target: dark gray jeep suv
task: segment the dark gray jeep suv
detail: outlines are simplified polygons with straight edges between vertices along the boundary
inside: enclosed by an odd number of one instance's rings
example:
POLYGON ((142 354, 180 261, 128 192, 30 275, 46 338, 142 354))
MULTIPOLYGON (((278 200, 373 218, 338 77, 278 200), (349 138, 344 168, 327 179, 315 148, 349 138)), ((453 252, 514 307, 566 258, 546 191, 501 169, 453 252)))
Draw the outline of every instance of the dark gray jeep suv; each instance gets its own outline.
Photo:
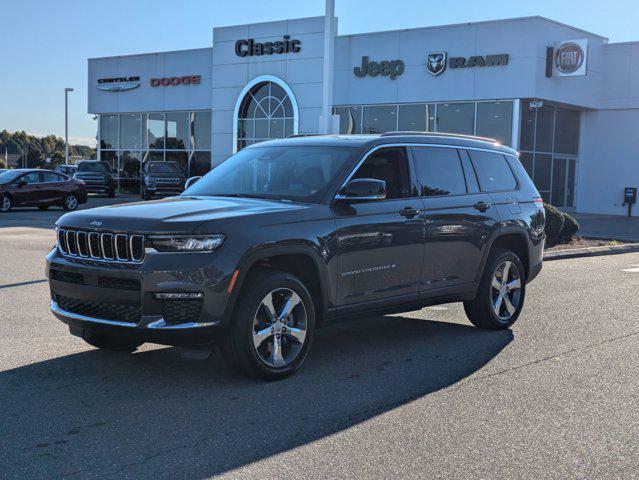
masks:
POLYGON ((270 141, 242 149, 177 197, 68 213, 57 222, 57 246, 46 256, 52 311, 76 335, 98 348, 132 351, 145 342, 182 346, 190 352, 208 352, 217 344, 242 374, 279 379, 296 371, 307 357, 316 328, 346 317, 409 311, 440 303, 463 301, 469 320, 479 328, 506 329, 515 322, 523 308, 526 286, 541 270, 544 239, 544 212, 541 198, 513 150, 484 139, 452 135, 398 132, 374 136, 319 136, 270 141))

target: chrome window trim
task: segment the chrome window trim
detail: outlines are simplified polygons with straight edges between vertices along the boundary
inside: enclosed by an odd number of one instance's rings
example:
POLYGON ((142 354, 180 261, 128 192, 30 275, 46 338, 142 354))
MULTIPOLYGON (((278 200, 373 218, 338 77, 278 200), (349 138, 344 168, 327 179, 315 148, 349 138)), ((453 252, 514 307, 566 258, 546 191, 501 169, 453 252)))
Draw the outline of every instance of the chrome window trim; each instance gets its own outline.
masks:
MULTIPOLYGON (((368 157, 378 150, 389 147, 404 147, 408 148, 413 147, 428 147, 445 148, 481 151, 506 155, 518 159, 517 155, 511 153, 493 149, 458 145, 449 145, 428 143, 405 142, 407 143, 392 143, 377 145, 366 151, 363 156, 349 174, 338 190, 334 197, 334 200, 339 200, 338 196, 342 190, 348 183, 368 157)), ((450 139, 455 137, 446 137, 450 139)), ((489 192, 481 192, 485 194, 489 192)))

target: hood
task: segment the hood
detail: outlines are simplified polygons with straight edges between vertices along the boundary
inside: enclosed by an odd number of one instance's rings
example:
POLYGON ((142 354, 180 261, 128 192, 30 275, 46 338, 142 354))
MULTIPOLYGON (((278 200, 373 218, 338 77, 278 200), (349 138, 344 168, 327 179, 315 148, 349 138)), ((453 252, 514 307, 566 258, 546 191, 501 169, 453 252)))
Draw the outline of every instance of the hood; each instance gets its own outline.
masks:
POLYGON ((148 233, 192 233, 205 222, 220 220, 241 216, 258 215, 267 213, 300 210, 308 206, 287 202, 245 198, 213 197, 189 197, 179 196, 151 201, 108 206, 78 211, 66 214, 59 219, 56 225, 71 228, 98 230, 148 233))

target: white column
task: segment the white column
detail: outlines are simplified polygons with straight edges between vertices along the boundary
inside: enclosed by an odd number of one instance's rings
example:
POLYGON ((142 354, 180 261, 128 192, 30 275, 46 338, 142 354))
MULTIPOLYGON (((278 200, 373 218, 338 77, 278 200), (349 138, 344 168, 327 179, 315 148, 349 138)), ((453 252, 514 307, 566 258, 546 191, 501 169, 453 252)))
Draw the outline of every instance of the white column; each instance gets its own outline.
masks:
POLYGON ((514 150, 519 150, 520 128, 521 120, 520 122, 521 108, 521 99, 514 99, 513 102, 512 128, 512 134, 511 145, 514 150))
POLYGON ((335 0, 326 0, 324 28, 324 57, 323 72, 322 101, 322 115, 320 118, 320 134, 326 134, 333 133, 332 130, 333 77, 334 55, 334 38, 335 34, 334 30, 335 22, 335 0))

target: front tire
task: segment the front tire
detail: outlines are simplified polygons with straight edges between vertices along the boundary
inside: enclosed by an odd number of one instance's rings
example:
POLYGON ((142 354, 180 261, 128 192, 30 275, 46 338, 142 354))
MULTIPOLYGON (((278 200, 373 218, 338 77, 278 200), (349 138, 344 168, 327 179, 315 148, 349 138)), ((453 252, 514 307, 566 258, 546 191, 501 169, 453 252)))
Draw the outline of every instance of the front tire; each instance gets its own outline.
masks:
POLYGON ((79 202, 77 195, 73 194, 69 194, 64 197, 63 204, 63 209, 66 211, 72 211, 78 208, 79 202))
POLYGON ((257 274, 249 280, 237 302, 238 307, 233 317, 231 326, 221 344, 226 358, 240 374, 248 377, 275 380, 286 378, 299 369, 306 358, 311 347, 315 324, 315 308, 311 295, 303 283, 296 277, 288 273, 276 271, 266 271, 257 274))
POLYGON ((10 211, 13 205, 11 197, 7 195, 3 195, 0 199, 0 212, 4 212, 5 213, 10 211))
POLYGON ((86 333, 84 337, 83 336, 84 341, 90 345, 100 349, 114 351, 124 351, 131 352, 136 350, 142 343, 126 339, 103 334, 93 333, 86 333))
POLYGON ((525 270, 519 257, 512 251, 497 249, 491 253, 485 266, 475 300, 464 302, 464 309, 471 323, 481 329, 501 330, 506 329, 513 325, 518 318, 523 308, 526 288, 525 270))

